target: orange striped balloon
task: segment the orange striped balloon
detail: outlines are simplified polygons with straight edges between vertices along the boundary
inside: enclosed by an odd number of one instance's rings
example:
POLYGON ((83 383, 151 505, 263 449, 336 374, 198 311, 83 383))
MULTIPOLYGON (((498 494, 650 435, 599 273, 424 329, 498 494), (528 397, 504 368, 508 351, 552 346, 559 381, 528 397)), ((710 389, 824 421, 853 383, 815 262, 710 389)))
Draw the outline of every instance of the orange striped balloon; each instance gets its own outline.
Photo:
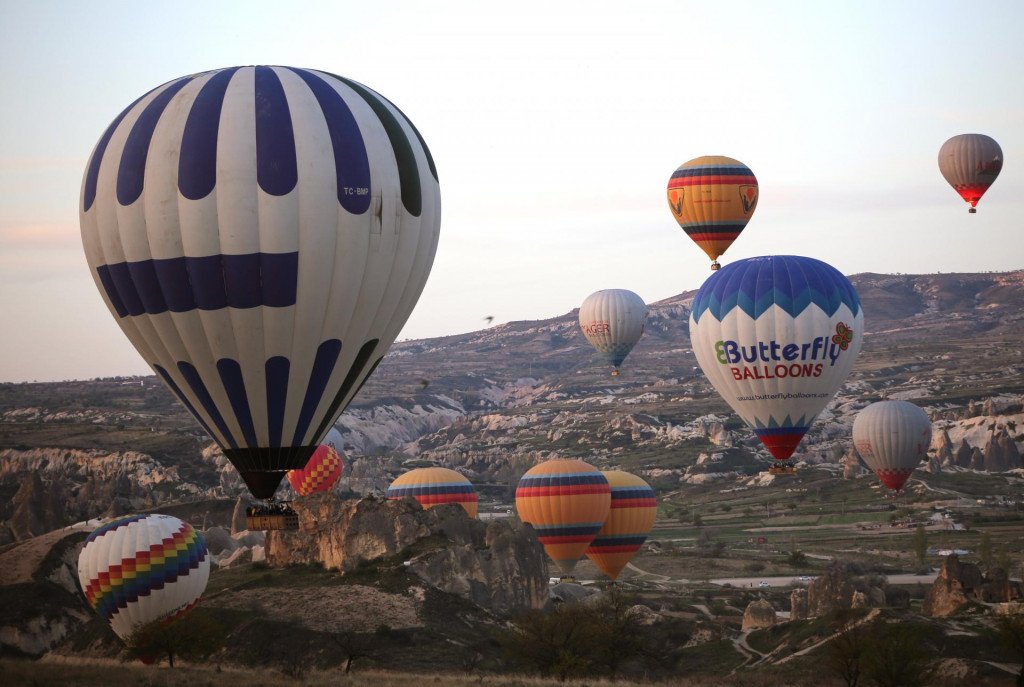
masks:
POLYGON ((289 483, 299 496, 307 496, 314 493, 330 491, 343 473, 343 462, 340 453, 330 446, 325 444, 318 447, 303 469, 288 471, 287 476, 289 483))
POLYGON ((553 459, 535 466, 522 477, 516 491, 516 508, 521 520, 532 525, 547 553, 564 575, 568 576, 603 525, 609 510, 611 499, 608 481, 600 471, 583 461, 572 459, 553 459))
POLYGON ((389 487, 386 495, 389 500, 395 500, 410 496, 414 498, 426 509, 446 503, 457 503, 463 507, 471 517, 476 517, 478 509, 478 498, 472 483, 465 477, 454 470, 438 467, 413 469, 398 477, 389 487))
POLYGON ((602 528, 586 551, 588 558, 612 580, 616 580, 621 571, 637 552, 647 538, 655 521, 657 507, 654 490, 642 479, 624 471, 604 471, 604 475, 608 481, 611 489, 611 501, 609 513, 602 528))
MULTIPOLYGON (((758 183, 752 171, 743 163, 725 156, 702 156, 684 163, 672 175, 667 186, 667 198, 674 217, 686 234, 714 261, 723 254, 744 229, 756 208, 759 191, 758 183)), ((711 269, 718 269, 715 262, 711 269)))

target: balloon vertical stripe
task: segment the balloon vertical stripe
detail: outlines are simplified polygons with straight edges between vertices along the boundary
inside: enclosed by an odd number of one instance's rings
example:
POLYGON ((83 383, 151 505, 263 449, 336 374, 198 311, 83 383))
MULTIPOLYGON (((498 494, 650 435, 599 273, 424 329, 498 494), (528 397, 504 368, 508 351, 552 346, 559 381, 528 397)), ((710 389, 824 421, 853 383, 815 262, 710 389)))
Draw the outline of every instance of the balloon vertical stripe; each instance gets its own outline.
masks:
POLYGON ((344 410, 342 404, 356 382, 373 352, 378 342, 376 339, 364 344, 358 353, 326 415, 324 420, 318 428, 316 434, 319 436, 326 432, 327 428, 334 423, 334 419, 344 410))
POLYGON ((228 445, 233 449, 239 449, 239 443, 229 430, 223 417, 195 366, 185 361, 179 361, 177 366, 180 372, 196 397, 228 445))
POLYGON ((366 150, 357 123, 350 110, 336 90, 320 77, 304 69, 292 69, 307 85, 313 93, 325 114, 337 172, 337 186, 338 202, 349 212, 360 215, 369 208, 371 197, 371 179, 366 150))
POLYGON ((216 183, 217 144, 222 106, 227 88, 237 69, 233 68, 216 73, 203 86, 196 98, 187 118, 182 138, 178 177, 178 187, 183 196, 190 200, 198 200, 207 196, 214 190, 216 183))
POLYGON ((265 362, 265 374, 267 397, 269 446, 280 446, 282 435, 290 366, 288 359, 281 356, 275 356, 265 362))
POLYGON ((381 121, 393 148, 399 172, 402 202, 407 212, 418 218, 422 212, 423 201, 416 159, 411 145, 399 122, 382 101, 381 97, 360 84, 336 75, 332 75, 353 89, 371 108, 381 121))
POLYGON ((149 147, 156 126, 164 110, 172 98, 186 85, 191 82, 192 78, 184 78, 168 86, 147 105, 136 121, 125 143, 119 166, 117 180, 117 200, 123 206, 129 206, 141 196, 144 186, 145 170, 149 147))
POLYGON ((241 428, 247 447, 256 447, 258 444, 248 398, 240 365, 237 361, 225 358, 217 361, 217 368, 232 408, 241 428))
POLYGON ((298 178, 294 133, 287 100, 282 86, 276 73, 270 67, 255 67, 256 127, 256 157, 257 177, 260 188, 269 194, 276 196, 286 195, 295 188, 298 178))
POLYGON ((322 343, 318 348, 297 424, 295 434, 292 440, 293 444, 299 444, 306 433, 312 421, 313 414, 319 405, 342 348, 342 342, 335 339, 331 339, 322 343))

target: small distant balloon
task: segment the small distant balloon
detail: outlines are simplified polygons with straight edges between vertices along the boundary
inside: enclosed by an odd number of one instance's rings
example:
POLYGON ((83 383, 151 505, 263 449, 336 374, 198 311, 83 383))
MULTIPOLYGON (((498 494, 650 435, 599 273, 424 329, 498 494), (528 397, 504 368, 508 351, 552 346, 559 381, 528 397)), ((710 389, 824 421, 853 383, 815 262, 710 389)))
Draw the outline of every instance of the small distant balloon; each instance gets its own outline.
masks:
POLYGON ((579 560, 603 526, 610 510, 611 496, 608 480, 598 469, 582 461, 573 459, 552 459, 533 467, 520 479, 515 496, 517 512, 521 520, 532 525, 548 555, 565 576, 569 576, 579 560))
POLYGON ((622 570, 635 555, 646 540, 655 522, 657 509, 655 491, 641 478, 623 471, 603 471, 611 490, 611 500, 609 513, 600 531, 585 552, 589 559, 612 580, 616 580, 622 570))
POLYGON ((718 269, 718 257, 722 255, 742 232, 756 209, 759 193, 758 182, 751 169, 737 160, 724 156, 702 156, 684 163, 671 175, 667 190, 668 203, 674 217, 682 229, 712 260, 712 269, 718 269))
POLYGON ((631 291, 622 289, 608 289, 596 292, 587 297, 580 306, 578 318, 580 327, 585 337, 591 344, 613 368, 612 375, 617 375, 621 365, 643 334, 647 315, 647 308, 642 298, 631 291))
POLYGON ((491 324, 491 323, 494 319, 494 317, 492 316, 485 316, 483 319, 488 323, 486 324, 491 324))
POLYGON ((465 509, 469 516, 475 518, 478 510, 478 497, 472 484, 466 477, 451 469, 439 467, 413 469, 396 478, 388 488, 386 494, 387 500, 396 500, 411 496, 425 509, 448 503, 457 503, 465 509))
POLYGON ((1002 150, 996 141, 987 135, 979 134, 961 134, 948 139, 940 149, 938 159, 939 170, 945 179, 970 207, 968 213, 975 213, 978 202, 997 178, 1001 170, 1003 162, 1002 150))
POLYGON ((297 494, 304 497, 315 493, 326 492, 332 489, 343 473, 343 460, 341 452, 330 445, 322 444, 316 450, 304 468, 299 470, 292 470, 287 473, 288 482, 297 494))
POLYGON ((932 435, 932 424, 924 410, 909 402, 900 400, 887 400, 873 403, 859 412, 853 426, 853 439, 855 448, 868 467, 873 470, 885 486, 899 492, 916 467, 926 458, 932 435))

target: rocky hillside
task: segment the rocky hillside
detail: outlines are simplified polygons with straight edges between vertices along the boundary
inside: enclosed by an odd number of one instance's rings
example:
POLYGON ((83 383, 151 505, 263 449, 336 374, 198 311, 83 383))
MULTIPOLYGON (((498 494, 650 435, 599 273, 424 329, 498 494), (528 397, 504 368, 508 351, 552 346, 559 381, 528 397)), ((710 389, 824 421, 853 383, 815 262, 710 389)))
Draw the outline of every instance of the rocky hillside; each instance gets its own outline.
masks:
MULTIPOLYGON (((581 456, 598 464, 642 471, 657 487, 746 479, 762 470, 769 457, 706 382, 689 347, 688 320, 692 291, 652 304, 646 334, 627 360, 622 377, 611 378, 578 330, 575 311, 547 320, 509 323, 462 335, 398 342, 337 425, 345 437, 349 461, 339 489, 367 493, 382 489, 405 468, 423 463, 443 463, 465 472, 489 495, 501 500, 528 466, 553 455, 581 456)), ((879 398, 910 398, 927 409, 937 424, 933 469, 1001 471, 1020 467, 1024 438, 1024 271, 1000 274, 854 275, 865 311, 866 341, 851 378, 806 438, 796 459, 825 465, 856 464, 848 439, 855 412, 879 398)), ((91 517, 204 498, 234 498, 243 491, 237 476, 193 420, 154 377, 135 377, 49 384, 0 384, 0 544, 91 517)))

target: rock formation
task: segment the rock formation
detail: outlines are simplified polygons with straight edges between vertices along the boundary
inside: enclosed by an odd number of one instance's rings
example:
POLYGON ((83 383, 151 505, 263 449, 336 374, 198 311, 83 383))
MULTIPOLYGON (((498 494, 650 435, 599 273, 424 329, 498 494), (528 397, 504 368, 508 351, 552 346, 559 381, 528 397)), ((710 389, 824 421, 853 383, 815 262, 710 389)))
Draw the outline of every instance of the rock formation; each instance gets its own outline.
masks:
POLYGON ((833 561, 823 574, 811 581, 807 589, 807 609, 808 617, 816 617, 825 615, 838 608, 850 608, 853 600, 854 588, 847 574, 840 563, 833 561))
POLYGON ((749 603, 744 612, 742 622, 742 630, 758 629, 770 627, 776 624, 776 611, 769 601, 762 599, 758 599, 749 603))
POLYGON ((972 448, 963 438, 955 453, 955 465, 964 468, 970 468, 972 460, 972 448))
POLYGON ((985 462, 984 455, 981 450, 975 447, 971 451, 969 467, 974 470, 985 470, 985 462))
POLYGON ((931 447, 935 452, 935 458, 940 462, 943 467, 952 467, 956 465, 956 461, 950 437, 948 431, 944 429, 940 432, 935 434, 931 447))
POLYGON ((1006 571, 1001 568, 994 568, 982 586, 982 599, 987 603, 1005 603, 1014 602, 1023 598, 1021 583, 1010 579, 1006 571))
POLYGON ((319 564, 344 574, 364 564, 384 561, 399 556, 405 559, 407 570, 433 587, 464 597, 496 613, 507 614, 521 609, 541 607, 548 595, 546 564, 543 550, 532 528, 509 518, 486 523, 471 518, 456 503, 425 510, 412 499, 388 501, 369 496, 360 500, 342 501, 332 494, 317 494, 292 503, 299 519, 299 531, 272 531, 267 536, 266 557, 270 566, 281 567, 293 564, 319 564))
POLYGON ((984 449, 984 470, 991 472, 1002 472, 1021 467, 1021 457, 1015 443, 1004 427, 1000 432, 992 434, 984 449))
POLYGON ((18 541, 30 538, 56 529, 65 524, 64 508, 59 489, 45 486, 38 473, 30 472, 12 499, 12 513, 7 523, 10 533, 10 540, 18 541))
POLYGON ((977 565, 960 562, 958 556, 954 554, 946 557, 938 576, 926 595, 923 603, 922 612, 925 616, 944 617, 951 615, 970 600, 981 601, 983 577, 977 565))
POLYGON ((799 620, 808 618, 808 593, 807 589, 795 589, 791 592, 790 603, 790 620, 799 620))

